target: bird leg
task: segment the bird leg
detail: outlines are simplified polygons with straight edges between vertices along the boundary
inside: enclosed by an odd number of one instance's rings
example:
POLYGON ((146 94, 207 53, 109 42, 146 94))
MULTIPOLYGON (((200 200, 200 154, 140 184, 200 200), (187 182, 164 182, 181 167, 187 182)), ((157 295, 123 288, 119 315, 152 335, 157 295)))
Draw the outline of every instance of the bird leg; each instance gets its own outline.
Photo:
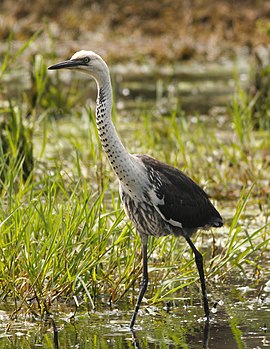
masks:
POLYGON ((143 268, 143 274, 141 283, 140 287, 141 286, 139 294, 136 305, 130 324, 130 329, 132 330, 134 326, 135 322, 142 299, 146 291, 148 283, 148 275, 147 256, 147 235, 146 238, 142 237, 142 248, 143 268))
POLYGON ((203 333, 203 349, 209 349, 208 343, 209 335, 209 329, 210 325, 208 320, 207 322, 206 320, 203 333))
POLYGON ((205 280, 203 265, 203 258, 201 254, 196 248, 193 243, 190 239, 189 237, 185 237, 187 242, 191 248, 195 256, 195 260, 196 264, 199 274, 201 286, 202 296, 203 300, 204 310, 207 321, 211 320, 210 319, 210 313, 209 308, 207 295, 206 291, 205 280))

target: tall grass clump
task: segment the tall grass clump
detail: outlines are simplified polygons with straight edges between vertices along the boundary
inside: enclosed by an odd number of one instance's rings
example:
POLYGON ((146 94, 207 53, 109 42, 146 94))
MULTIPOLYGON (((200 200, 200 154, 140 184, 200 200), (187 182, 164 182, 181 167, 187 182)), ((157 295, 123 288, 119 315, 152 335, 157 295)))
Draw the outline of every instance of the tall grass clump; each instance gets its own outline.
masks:
POLYGON ((255 53, 255 66, 253 75, 253 82, 251 86, 249 94, 254 101, 252 111, 252 115, 254 126, 258 129, 270 129, 270 94, 269 90, 270 84, 270 76, 269 78, 270 69, 269 60, 264 57, 260 57, 260 53, 259 51, 255 53))
POLYGON ((233 96, 232 101, 230 108, 230 113, 235 133, 241 146, 245 149, 247 149, 250 143, 252 134, 253 127, 252 118, 252 106, 254 102, 248 96, 244 89, 239 86, 236 86, 236 90, 233 96))
POLYGON ((0 271, 1 275, 1 285, 0 294, 2 299, 12 298, 18 309, 27 307, 31 312, 40 316, 49 311, 51 306, 55 300, 68 300, 75 296, 81 301, 88 302, 93 305, 101 294, 110 294, 113 301, 118 288, 132 281, 132 276, 127 279, 127 274, 131 273, 133 264, 137 265, 138 261, 134 262, 134 255, 124 247, 139 244, 132 240, 131 228, 123 220, 123 213, 119 206, 119 200, 111 192, 110 208, 105 204, 104 195, 108 195, 108 189, 105 181, 103 191, 96 192, 81 178, 76 181, 69 182, 64 169, 59 167, 36 179, 35 183, 20 183, 16 191, 12 191, 12 183, 2 191, 1 204, 1 235, 0 239, 1 253, 0 271), (130 268, 121 269, 124 264, 130 268))
MULTIPOLYGON (((8 87, 8 83, 5 84, 1 84, 0 91, 6 97, 0 105, 1 116, 0 121, 0 190, 5 186, 5 182, 11 179, 15 182, 17 177, 22 176, 25 181, 33 170, 33 154, 32 133, 33 129, 30 120, 25 120, 22 105, 18 105, 9 94, 8 87)), ((0 72, 0 79, 3 79, 9 75, 16 62, 29 47, 34 40, 39 36, 40 32, 37 32, 19 49, 14 53, 11 52, 12 42, 12 33, 10 33, 7 42, 7 48, 2 58, 2 62, 0 72)))
MULTIPOLYGON (((30 192, 26 201, 22 202, 18 196, 13 195, 12 205, 9 209, 11 213, 5 217, 1 217, 1 258, 3 262, 1 266, 1 274, 6 286, 2 290, 2 297, 12 296, 14 300, 19 299, 32 308, 32 303, 37 304, 40 312, 46 309, 60 294, 64 297, 70 292, 80 287, 79 281, 88 273, 92 273, 94 268, 102 261, 102 256, 106 251, 104 242, 108 241, 106 225, 107 218, 100 208, 100 197, 96 198, 94 194, 79 201, 77 196, 71 192, 71 198, 63 205, 57 204, 56 199, 58 190, 62 194, 67 195, 64 189, 63 180, 58 172, 53 178, 48 177, 40 183, 44 189, 34 194, 30 192), (96 230, 103 228, 102 233, 96 230), (92 205, 88 206, 90 200, 92 201, 92 205)), ((91 284, 91 293, 95 286, 91 284)), ((84 280, 87 285, 89 280, 84 280)))
POLYGON ((1 129, 0 134, 1 134, 0 143, 0 190, 4 188, 10 180, 13 184, 15 186, 18 179, 22 177, 23 181, 28 179, 32 172, 34 164, 32 137, 32 127, 27 123, 23 123, 22 110, 16 109, 10 102, 9 111, 4 114, 4 119, 0 124, 1 129))

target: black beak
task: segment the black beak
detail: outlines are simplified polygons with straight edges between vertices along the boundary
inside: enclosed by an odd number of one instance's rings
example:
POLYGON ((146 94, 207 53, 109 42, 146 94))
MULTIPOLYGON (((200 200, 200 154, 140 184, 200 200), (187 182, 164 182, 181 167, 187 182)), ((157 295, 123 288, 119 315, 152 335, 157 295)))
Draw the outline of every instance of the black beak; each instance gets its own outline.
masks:
POLYGON ((53 70, 65 68, 72 68, 77 67, 83 64, 79 61, 77 60, 66 60, 68 61, 64 61, 56 64, 49 67, 48 68, 49 70, 53 70))

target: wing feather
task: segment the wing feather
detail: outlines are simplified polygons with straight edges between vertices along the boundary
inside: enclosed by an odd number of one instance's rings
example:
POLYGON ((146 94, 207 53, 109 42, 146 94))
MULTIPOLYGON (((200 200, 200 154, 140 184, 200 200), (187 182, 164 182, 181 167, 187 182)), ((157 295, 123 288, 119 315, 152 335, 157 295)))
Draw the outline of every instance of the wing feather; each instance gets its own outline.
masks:
POLYGON ((157 210, 166 221, 172 225, 187 228, 195 228, 209 226, 222 226, 222 218, 210 201, 206 193, 190 178, 181 171, 173 167, 145 155, 136 155, 143 163, 147 170, 149 181, 152 185, 150 198, 157 210), (153 200, 153 190, 156 196, 156 200, 153 200))

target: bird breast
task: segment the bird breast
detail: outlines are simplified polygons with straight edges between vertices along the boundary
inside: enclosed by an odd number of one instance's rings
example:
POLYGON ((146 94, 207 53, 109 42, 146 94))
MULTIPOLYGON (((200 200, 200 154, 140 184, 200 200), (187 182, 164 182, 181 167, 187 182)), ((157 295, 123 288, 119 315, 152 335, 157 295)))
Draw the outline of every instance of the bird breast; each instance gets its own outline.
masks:
POLYGON ((123 206, 126 214, 134 224, 138 232, 153 236, 164 236, 169 234, 173 234, 178 236, 182 234, 182 230, 178 227, 174 227, 166 222, 158 212, 151 202, 151 200, 138 200, 131 197, 130 193, 126 191, 124 187, 120 185, 120 195, 123 206))

